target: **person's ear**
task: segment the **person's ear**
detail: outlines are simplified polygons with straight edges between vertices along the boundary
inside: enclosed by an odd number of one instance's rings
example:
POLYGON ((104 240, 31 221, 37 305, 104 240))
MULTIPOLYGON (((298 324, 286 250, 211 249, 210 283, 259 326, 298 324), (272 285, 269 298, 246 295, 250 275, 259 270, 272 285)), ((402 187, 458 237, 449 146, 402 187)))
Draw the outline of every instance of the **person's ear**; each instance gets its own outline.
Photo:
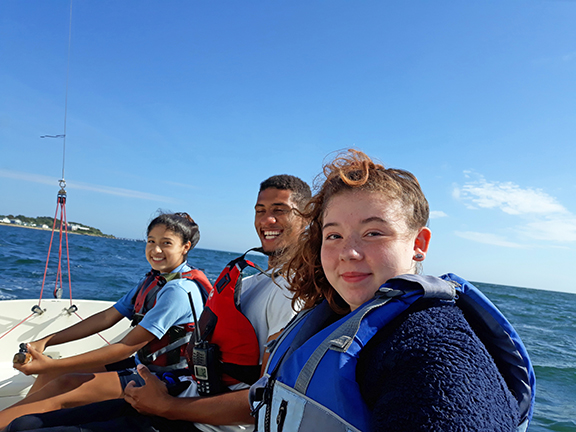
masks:
POLYGON ((184 254, 187 254, 191 249, 191 242, 189 241, 184 244, 184 254))
POLYGON ((428 250, 431 236, 431 232, 429 228, 426 227, 422 227, 417 234, 414 241, 414 260, 418 261, 422 261, 425 259, 427 251, 428 250))

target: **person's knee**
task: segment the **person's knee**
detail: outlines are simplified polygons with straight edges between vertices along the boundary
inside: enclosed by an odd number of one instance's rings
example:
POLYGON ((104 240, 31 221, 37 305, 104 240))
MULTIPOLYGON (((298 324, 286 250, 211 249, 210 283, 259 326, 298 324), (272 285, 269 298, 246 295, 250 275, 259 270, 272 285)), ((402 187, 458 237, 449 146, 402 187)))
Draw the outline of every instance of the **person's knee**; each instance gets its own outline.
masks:
POLYGON ((67 392, 77 388, 86 383, 90 381, 94 378, 94 374, 89 374, 74 373, 70 374, 66 374, 56 378, 47 385, 50 386, 51 390, 57 394, 67 392))
POLYGON ((4 430, 4 432, 10 432, 25 431, 30 430, 39 429, 43 427, 43 423, 40 418, 33 414, 31 415, 26 415, 18 418, 12 421, 4 430))

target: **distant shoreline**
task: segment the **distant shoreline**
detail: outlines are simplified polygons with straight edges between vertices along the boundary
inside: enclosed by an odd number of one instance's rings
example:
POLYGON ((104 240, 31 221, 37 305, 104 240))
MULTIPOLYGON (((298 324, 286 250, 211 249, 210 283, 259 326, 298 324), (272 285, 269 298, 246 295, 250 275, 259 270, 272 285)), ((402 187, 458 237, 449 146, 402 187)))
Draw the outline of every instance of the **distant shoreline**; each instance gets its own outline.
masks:
MULTIPOLYGON (((33 229, 47 231, 52 231, 52 228, 44 228, 36 226, 36 227, 9 223, 1 222, 0 221, 0 225, 20 228, 33 229)), ((85 233, 69 230, 67 230, 68 234, 80 235, 96 237, 101 237, 106 238, 117 239, 115 236, 111 235, 102 234, 102 235, 95 234, 85 233)))

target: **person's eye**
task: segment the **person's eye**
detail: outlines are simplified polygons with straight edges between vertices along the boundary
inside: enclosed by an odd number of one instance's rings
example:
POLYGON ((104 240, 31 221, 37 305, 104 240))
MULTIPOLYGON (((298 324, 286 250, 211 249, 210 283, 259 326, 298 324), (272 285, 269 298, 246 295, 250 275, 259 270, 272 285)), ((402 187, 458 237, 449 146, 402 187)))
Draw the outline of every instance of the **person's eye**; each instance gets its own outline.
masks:
POLYGON ((341 238, 343 237, 338 234, 332 233, 334 234, 328 234, 325 236, 325 240, 336 240, 341 238))
POLYGON ((265 212, 265 210, 259 209, 254 211, 256 212, 254 213, 259 214, 264 214, 265 212))
POLYGON ((152 240, 147 240, 148 245, 149 244, 153 244, 155 242, 152 240))
POLYGON ((378 237, 384 235, 381 232, 377 231, 370 231, 365 235, 368 237, 378 237))
POLYGON ((282 215, 286 214, 288 210, 280 208, 276 208, 278 209, 273 209, 273 214, 278 215, 282 215))

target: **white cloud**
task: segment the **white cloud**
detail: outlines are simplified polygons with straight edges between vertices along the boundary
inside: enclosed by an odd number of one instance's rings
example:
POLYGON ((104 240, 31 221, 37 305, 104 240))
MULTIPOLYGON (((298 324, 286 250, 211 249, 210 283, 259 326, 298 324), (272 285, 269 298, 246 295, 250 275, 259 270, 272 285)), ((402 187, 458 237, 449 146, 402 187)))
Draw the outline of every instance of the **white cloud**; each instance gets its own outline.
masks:
POLYGON ((439 218, 448 217, 448 216, 445 212, 441 211, 430 211, 430 217, 431 219, 435 219, 439 218))
POLYGON ((200 189, 200 188, 194 185, 176 182, 164 180, 163 183, 174 186, 191 189, 197 190, 200 189))
MULTIPOLYGON (((173 198, 128 189, 89 184, 75 181, 73 182, 67 182, 66 188, 71 189, 78 189, 85 190, 112 195, 155 201, 170 203, 174 202, 173 198)), ((8 170, 0 169, 0 177, 2 177, 31 182, 56 186, 58 180, 53 177, 8 170)))
POLYGON ((467 231, 465 232, 456 231, 455 234, 460 237, 469 240, 480 243, 498 246, 513 248, 519 248, 523 247, 522 245, 517 243, 511 242, 497 235, 489 233, 484 233, 467 231))
POLYGON ((482 176, 480 179, 475 181, 469 182, 460 188, 456 195, 453 191, 453 196, 457 196, 465 202, 472 203, 477 206, 483 208, 498 208, 507 214, 516 215, 535 214, 568 213, 566 209, 553 197, 539 189, 527 188, 523 189, 517 185, 510 182, 488 182, 482 176))
POLYGON ((0 177, 11 178, 11 179, 27 181, 43 184, 52 185, 57 185, 57 180, 53 177, 51 177, 33 174, 14 171, 7 170, 3 169, 0 169, 0 177))
POLYGON ((544 220, 529 222, 519 230, 527 236, 533 239, 560 242, 576 242, 576 217, 570 215, 570 217, 555 219, 544 220))
POLYGON ((78 182, 72 182, 68 187, 72 189, 76 189, 89 190, 94 192, 139 199, 171 203, 175 202, 172 198, 128 189, 104 186, 87 184, 78 182))
MULTIPOLYGON (((482 208, 500 210, 507 214, 520 217, 520 223, 512 229, 523 239, 527 239, 551 242, 576 242, 576 216, 569 211, 552 196, 540 189, 532 188, 523 188, 511 182, 487 181, 483 176, 466 171, 464 175, 468 181, 462 186, 454 185, 452 194, 453 198, 462 202, 467 208, 474 209, 482 208)), ((461 237, 480 242, 508 247, 519 247, 519 243, 514 243, 496 235, 467 232, 457 234, 461 237)))
POLYGON ((460 200, 461 196, 461 189, 456 185, 454 185, 452 192, 452 197, 457 200, 460 200))

